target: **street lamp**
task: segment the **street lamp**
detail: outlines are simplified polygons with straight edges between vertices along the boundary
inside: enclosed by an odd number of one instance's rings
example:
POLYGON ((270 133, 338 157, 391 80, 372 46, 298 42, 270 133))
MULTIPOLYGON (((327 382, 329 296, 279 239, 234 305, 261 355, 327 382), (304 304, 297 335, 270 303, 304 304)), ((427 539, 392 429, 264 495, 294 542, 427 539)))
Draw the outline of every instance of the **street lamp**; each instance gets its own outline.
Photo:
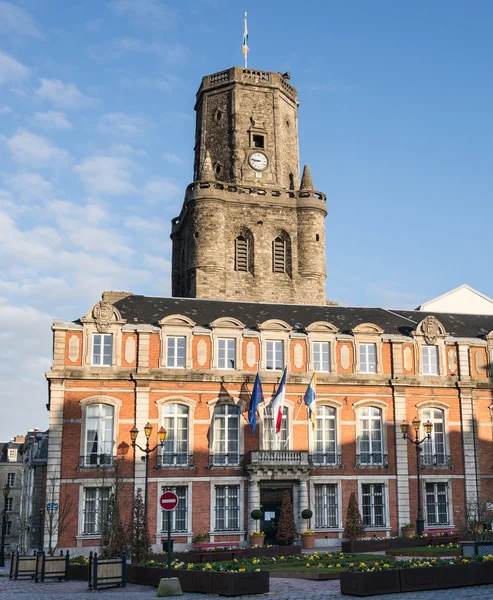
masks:
POLYGON ((7 499, 10 492, 10 487, 8 482, 3 489, 4 501, 4 508, 2 514, 1 534, 0 547, 0 567, 5 567, 5 540, 7 520, 7 499))
POLYGON ((417 508, 416 529, 416 533, 419 537, 422 535, 424 528, 424 522, 422 510, 421 491, 420 468, 420 461, 421 445, 427 440, 431 440, 431 433, 433 428, 433 424, 429 420, 423 424, 426 435, 421 441, 419 438, 419 433, 421 422, 417 416, 412 420, 412 426, 415 432, 415 440, 408 436, 409 424, 410 423, 404 422, 400 424, 403 439, 406 439, 416 446, 417 488, 417 508))
MULTIPOLYGON (((142 448, 136 441, 139 431, 135 425, 130 431, 131 443, 134 449, 137 447, 145 454, 141 457, 145 464, 145 480, 144 511, 147 520, 148 494, 147 490, 148 484, 148 470, 149 454, 151 453, 159 447, 163 448, 167 433, 166 429, 162 426, 158 431, 158 437, 159 443, 152 448, 150 448, 149 443, 153 428, 149 421, 144 427, 144 432, 146 439, 146 447, 142 448)), ((128 445, 127 447, 127 453, 128 451, 128 445)))

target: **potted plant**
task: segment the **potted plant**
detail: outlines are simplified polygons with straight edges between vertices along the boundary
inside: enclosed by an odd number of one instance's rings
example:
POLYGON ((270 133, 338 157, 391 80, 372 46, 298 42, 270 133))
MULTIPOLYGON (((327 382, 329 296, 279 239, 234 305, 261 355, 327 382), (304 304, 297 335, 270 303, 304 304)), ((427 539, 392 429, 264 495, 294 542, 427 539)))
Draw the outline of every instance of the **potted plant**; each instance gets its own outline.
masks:
POLYGON ((208 533, 199 533, 192 538, 193 547, 195 548, 199 548, 207 546, 209 542, 210 537, 208 533))
POLYGON ((415 534, 415 525, 409 524, 405 525, 401 527, 402 536, 406 538, 413 537, 415 534))
POLYGON ((250 542, 252 546, 263 546, 264 542, 265 536, 264 532, 259 529, 258 525, 258 521, 263 518, 263 512, 259 509, 254 509, 251 513, 251 517, 256 523, 256 530, 250 534, 250 542))
POLYGON ((289 492, 286 490, 283 495, 277 533, 277 540, 280 545, 291 545, 298 536, 298 532, 296 527, 291 499, 289 492))
MULTIPOLYGON (((304 549, 312 549, 314 546, 315 537, 314 539, 314 532, 309 528, 303 531, 302 531, 301 535, 302 545, 304 549)), ((308 521, 312 518, 313 514, 312 510, 308 508, 303 510, 301 515, 303 519, 308 521)), ((310 522, 309 525, 310 528, 310 522)))

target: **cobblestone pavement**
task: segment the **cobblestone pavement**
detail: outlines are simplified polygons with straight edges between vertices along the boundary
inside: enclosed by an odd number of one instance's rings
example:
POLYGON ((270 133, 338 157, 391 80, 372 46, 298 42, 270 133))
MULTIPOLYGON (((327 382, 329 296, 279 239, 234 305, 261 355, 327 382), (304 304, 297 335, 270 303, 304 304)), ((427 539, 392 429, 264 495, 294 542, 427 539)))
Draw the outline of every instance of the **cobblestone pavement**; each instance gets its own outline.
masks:
MULTIPOLYGON (((38 584, 28 580, 18 581, 12 581, 5 577, 0 577, 0 600, 63 600, 74 596, 76 600, 94 600, 96 594, 101 594, 101 600, 119 600, 123 594, 125 600, 145 600, 156 597, 156 589, 145 586, 131 585, 121 589, 108 590, 100 592, 88 592, 86 582, 57 582, 38 584)), ((270 593, 265 597, 274 600, 300 600, 309 596, 310 600, 324 600, 328 598, 334 598, 350 600, 351 596, 341 596, 338 580, 318 581, 295 579, 280 579, 273 578, 270 582, 270 593)), ((493 600, 493 585, 433 591, 368 597, 368 600, 435 600, 493 600)), ((184 594, 182 600, 204 600, 205 596, 201 594, 184 594)), ((244 596, 243 598, 259 598, 259 596, 244 596)))

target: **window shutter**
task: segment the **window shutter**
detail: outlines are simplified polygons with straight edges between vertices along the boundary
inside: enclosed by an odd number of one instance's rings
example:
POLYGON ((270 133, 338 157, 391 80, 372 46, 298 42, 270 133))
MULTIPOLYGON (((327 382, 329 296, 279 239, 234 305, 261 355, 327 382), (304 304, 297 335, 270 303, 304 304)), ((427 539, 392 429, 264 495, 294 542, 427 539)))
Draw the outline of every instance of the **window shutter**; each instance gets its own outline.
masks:
POLYGON ((285 241, 278 237, 273 242, 273 272, 285 273, 285 260, 286 250, 285 241))
POLYGON ((248 242, 243 236, 239 236, 235 241, 235 270, 244 272, 248 271, 248 242))

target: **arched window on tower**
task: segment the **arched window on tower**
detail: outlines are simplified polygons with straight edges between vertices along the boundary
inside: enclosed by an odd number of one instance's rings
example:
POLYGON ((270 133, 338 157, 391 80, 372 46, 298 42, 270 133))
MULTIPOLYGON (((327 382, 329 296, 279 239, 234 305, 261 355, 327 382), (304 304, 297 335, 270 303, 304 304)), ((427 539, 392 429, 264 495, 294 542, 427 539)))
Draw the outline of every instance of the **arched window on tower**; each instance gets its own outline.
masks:
POLYGON ((280 273, 286 273, 286 241, 279 236, 273 242, 273 272, 280 273))
POLYGON ((248 271, 248 241, 246 237, 241 235, 236 238, 235 243, 235 270, 244 272, 248 271))

